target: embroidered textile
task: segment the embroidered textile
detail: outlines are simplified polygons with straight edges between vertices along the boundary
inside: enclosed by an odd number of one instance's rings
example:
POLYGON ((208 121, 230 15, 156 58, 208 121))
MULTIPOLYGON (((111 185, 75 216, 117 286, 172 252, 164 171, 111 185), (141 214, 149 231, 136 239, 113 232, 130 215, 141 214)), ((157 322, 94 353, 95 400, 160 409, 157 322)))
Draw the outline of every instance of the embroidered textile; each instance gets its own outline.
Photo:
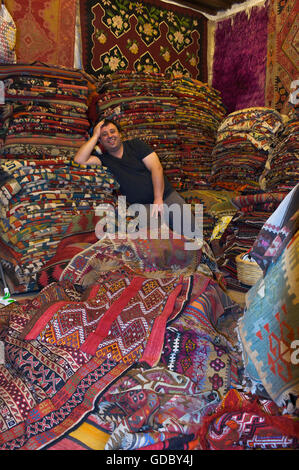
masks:
POLYGON ((65 280, 86 287, 90 286, 95 282, 103 272, 111 270, 123 270, 139 275, 149 277, 158 277, 170 275, 191 275, 197 272, 221 280, 221 277, 213 254, 208 244, 204 242, 201 248, 196 250, 185 250, 185 238, 175 239, 170 236, 169 239, 151 238, 151 237, 134 240, 128 236, 121 236, 118 238, 103 238, 89 248, 77 254, 65 268, 60 278, 61 281, 65 280))
POLYGON ((181 281, 177 278, 157 279, 148 279, 141 277, 126 277, 122 274, 114 273, 105 280, 93 285, 87 297, 81 302, 75 302, 61 301, 34 316, 23 331, 23 336, 28 340, 38 339, 39 341, 57 345, 67 345, 100 357, 109 350, 114 352, 112 357, 122 358, 125 362, 132 352, 132 334, 134 337, 135 350, 146 338, 148 343, 142 359, 152 365, 158 360, 163 342, 160 334, 164 332, 166 323, 172 315, 175 308, 180 311, 184 302, 188 297, 190 288, 190 281, 181 281))
POLYGON ((264 272, 265 273, 271 264, 275 262, 298 229, 299 219, 298 209, 299 199, 299 184, 297 184, 282 201, 265 223, 261 229, 250 251, 250 255, 254 258, 264 272))

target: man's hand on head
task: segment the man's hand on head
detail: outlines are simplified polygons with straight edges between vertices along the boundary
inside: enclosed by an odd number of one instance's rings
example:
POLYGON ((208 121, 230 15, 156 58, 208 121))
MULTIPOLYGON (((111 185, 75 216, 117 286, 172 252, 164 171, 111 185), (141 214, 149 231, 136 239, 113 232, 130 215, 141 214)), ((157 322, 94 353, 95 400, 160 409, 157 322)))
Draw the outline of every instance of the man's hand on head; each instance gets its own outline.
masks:
POLYGON ((99 138, 100 140, 101 129, 104 122, 104 120, 101 120, 94 128, 93 132, 93 136, 96 136, 98 140, 99 138))

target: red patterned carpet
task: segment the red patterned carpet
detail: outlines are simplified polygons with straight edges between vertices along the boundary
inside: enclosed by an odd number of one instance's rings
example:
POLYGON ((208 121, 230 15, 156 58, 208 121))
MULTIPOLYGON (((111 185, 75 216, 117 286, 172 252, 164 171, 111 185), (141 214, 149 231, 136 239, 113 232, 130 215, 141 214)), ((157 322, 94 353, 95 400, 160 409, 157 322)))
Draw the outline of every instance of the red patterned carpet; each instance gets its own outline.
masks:
POLYGON ((31 63, 35 61, 39 61, 49 65, 59 65, 67 67, 73 67, 74 63, 75 28, 76 18, 76 0, 52 0, 48 3, 43 0, 7 0, 6 3, 7 8, 13 18, 16 25, 17 31, 16 53, 18 63, 31 63))

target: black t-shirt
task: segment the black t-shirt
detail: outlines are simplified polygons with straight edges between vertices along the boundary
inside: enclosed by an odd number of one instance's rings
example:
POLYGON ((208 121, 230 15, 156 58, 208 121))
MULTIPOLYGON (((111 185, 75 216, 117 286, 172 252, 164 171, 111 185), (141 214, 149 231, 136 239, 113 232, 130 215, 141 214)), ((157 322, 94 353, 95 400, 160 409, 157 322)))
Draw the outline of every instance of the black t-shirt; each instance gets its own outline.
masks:
MULTIPOLYGON (((106 152, 102 154, 97 154, 103 165, 109 169, 119 183, 121 193, 126 196, 129 203, 145 203, 143 204, 153 203, 154 197, 153 187, 151 173, 146 167, 142 161, 147 156, 153 152, 152 148, 144 142, 138 139, 123 141, 123 155, 121 159, 113 156, 106 152)), ((164 174, 164 194, 163 198, 167 197, 173 190, 172 186, 164 174)))

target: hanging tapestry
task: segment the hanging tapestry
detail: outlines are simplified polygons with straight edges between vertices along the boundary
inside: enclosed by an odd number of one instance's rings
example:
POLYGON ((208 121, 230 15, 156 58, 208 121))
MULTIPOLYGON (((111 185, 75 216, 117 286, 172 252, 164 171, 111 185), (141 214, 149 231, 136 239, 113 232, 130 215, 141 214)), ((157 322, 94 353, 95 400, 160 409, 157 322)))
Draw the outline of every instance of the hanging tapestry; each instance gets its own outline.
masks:
POLYGON ((6 3, 7 8, 14 20, 18 31, 16 45, 16 53, 18 63, 31 63, 35 61, 39 61, 49 65, 59 65, 67 67, 74 67, 74 61, 75 32, 76 16, 76 0, 52 0, 50 3, 43 0, 7 0, 6 3))
POLYGON ((147 2, 140 2, 121 0, 114 2, 107 0, 80 0, 80 15, 82 35, 82 45, 83 67, 87 73, 103 78, 116 71, 127 70, 139 72, 151 72, 178 75, 186 75, 203 81, 207 80, 206 40, 207 20, 201 15, 185 8, 167 4, 154 0, 147 2))
POLYGON ((283 113, 287 113, 289 96, 291 91, 291 83, 299 78, 299 59, 298 48, 296 41, 298 42, 298 0, 272 0, 270 4, 268 30, 267 67, 266 84, 266 105, 274 108, 283 113))
POLYGON ((212 83, 213 87, 220 91, 222 96, 223 102, 229 113, 245 108, 263 106, 265 102, 265 89, 267 46, 267 34, 268 12, 267 4, 261 6, 257 6, 248 10, 240 12, 233 16, 217 23, 215 34, 215 49, 213 67, 213 78, 212 83))

